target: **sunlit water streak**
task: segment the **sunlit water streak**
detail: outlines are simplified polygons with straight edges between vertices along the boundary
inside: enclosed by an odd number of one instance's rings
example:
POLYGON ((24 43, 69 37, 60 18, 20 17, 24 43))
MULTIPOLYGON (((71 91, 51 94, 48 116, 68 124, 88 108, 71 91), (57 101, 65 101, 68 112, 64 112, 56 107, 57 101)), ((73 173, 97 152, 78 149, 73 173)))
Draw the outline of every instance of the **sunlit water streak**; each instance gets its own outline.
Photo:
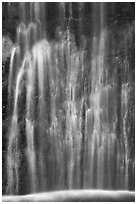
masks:
MULTIPOLYGON (((94 35, 91 41, 90 73, 88 82, 83 80, 86 67, 86 54, 84 49, 78 49, 76 45, 74 36, 70 29, 70 24, 73 17, 72 6, 69 2, 69 12, 68 25, 64 34, 60 33, 60 38, 58 42, 48 41, 46 37, 46 23, 45 19, 46 11, 42 3, 30 3, 30 21, 28 25, 26 22, 25 3, 21 3, 22 13, 22 21, 17 29, 17 44, 19 48, 13 48, 11 59, 9 77, 9 102, 11 99, 10 91, 13 90, 14 105, 8 134, 7 171, 8 184, 7 189, 8 194, 19 194, 20 177, 19 174, 21 168, 20 159, 23 153, 20 151, 19 141, 21 137, 19 117, 20 117, 19 109, 24 108, 23 112, 25 120, 24 124, 25 128, 25 135, 26 146, 24 150, 25 158, 27 162, 27 170, 29 177, 30 192, 47 191, 49 185, 52 190, 66 189, 94 188, 103 189, 128 189, 129 149, 126 128, 126 123, 129 95, 129 89, 128 84, 122 84, 122 94, 121 98, 122 102, 123 128, 123 138, 120 142, 116 135, 116 123, 117 119, 115 107, 113 113, 113 120, 109 122, 109 116, 108 109, 109 99, 116 91, 115 81, 113 86, 108 83, 107 71, 105 61, 107 32, 104 26, 104 8, 102 3, 100 7, 100 32, 99 36, 94 35), (21 96, 25 97, 25 104, 22 105, 21 96), (82 90, 82 96, 78 97, 79 88, 82 90), (86 84, 87 82, 89 89, 87 95, 86 84), (13 79, 13 72, 15 75, 13 79), (16 69, 14 69, 16 63, 16 69)), ((66 8, 65 3, 59 3, 60 18, 65 18, 66 8)), ((79 18, 82 19, 83 4, 79 3, 79 18)))

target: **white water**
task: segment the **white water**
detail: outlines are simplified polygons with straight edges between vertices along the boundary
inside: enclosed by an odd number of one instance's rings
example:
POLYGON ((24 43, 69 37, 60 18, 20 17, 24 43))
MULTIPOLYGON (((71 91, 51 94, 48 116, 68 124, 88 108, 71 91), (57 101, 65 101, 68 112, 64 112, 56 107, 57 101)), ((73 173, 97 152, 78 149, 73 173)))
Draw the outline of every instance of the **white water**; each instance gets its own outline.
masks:
MULTIPOLYGON (((52 190, 66 189, 93 188, 104 189, 128 189, 128 169, 129 157, 128 142, 126 128, 126 123, 129 95, 129 91, 128 84, 123 84, 121 97, 122 103, 123 129, 123 138, 121 142, 117 137, 116 132, 117 117, 115 100, 116 94, 116 89, 115 78, 112 84, 109 85, 107 69, 105 61, 107 45, 106 43, 107 35, 107 31, 104 26, 104 12, 103 4, 100 4, 100 18, 101 23, 99 36, 93 36, 91 43, 90 70, 86 80, 84 82, 84 77, 87 67, 86 55, 85 48, 78 49, 76 45, 74 35, 69 29, 69 24, 63 35, 60 32, 60 40, 56 41, 48 41, 46 37, 46 24, 44 16, 47 15, 42 3, 30 3, 30 24, 26 23, 25 3, 21 3, 22 13, 22 21, 17 29, 17 44, 19 49, 14 48, 11 57, 11 61, 9 79, 9 100, 11 101, 10 91, 13 90, 14 94, 14 101, 12 117, 8 135, 9 139, 8 143, 7 160, 7 177, 8 181, 7 194, 19 194, 21 164, 20 159, 24 152, 27 163, 27 172, 29 176, 28 184, 30 188, 29 192, 47 191, 49 185, 52 190), (26 146, 23 152, 20 150, 19 141, 22 136, 20 130, 20 123, 18 119, 20 115, 19 110, 24 108, 23 112, 25 119, 25 136, 26 146), (114 100, 111 121, 108 107, 111 98, 114 100), (22 105, 21 96, 26 96, 26 103, 22 105), (86 84, 88 84, 88 92, 86 84), (82 92, 81 96, 78 95, 82 92)), ((59 3, 60 17, 65 16, 65 3, 59 3)), ((73 15, 70 3, 69 16, 69 23, 73 15)), ((82 5, 80 2, 78 11, 82 12, 82 5)), ((81 19, 82 13, 79 14, 81 19)))

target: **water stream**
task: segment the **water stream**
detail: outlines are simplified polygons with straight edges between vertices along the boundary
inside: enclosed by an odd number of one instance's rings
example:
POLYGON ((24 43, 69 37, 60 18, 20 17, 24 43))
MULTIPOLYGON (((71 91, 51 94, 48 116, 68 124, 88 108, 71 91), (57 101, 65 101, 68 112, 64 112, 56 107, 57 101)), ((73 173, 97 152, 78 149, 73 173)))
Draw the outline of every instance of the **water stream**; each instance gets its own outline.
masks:
MULTIPOLYGON (((11 117, 8 133, 7 162, 7 194, 20 194, 22 188, 26 188, 25 193, 39 192, 52 190, 75 189, 129 189, 129 170, 134 171, 134 163, 130 160, 129 137, 129 129, 127 128, 128 118, 128 112, 130 108, 130 98, 131 88, 129 80, 121 81, 121 82, 118 96, 118 82, 117 75, 111 76, 108 65, 106 60, 109 53, 107 40, 109 35, 105 24, 105 7, 103 3, 99 4, 98 12, 93 22, 93 34, 90 40, 90 49, 86 51, 87 41, 81 33, 81 20, 84 16, 85 8, 85 3, 77 3, 78 13, 77 23, 79 28, 78 36, 81 43, 77 47, 76 37, 71 26, 72 25, 73 15, 72 3, 57 3, 57 15, 61 26, 56 28, 56 36, 55 40, 49 40, 47 32, 47 12, 45 3, 29 3, 27 8, 27 3, 20 3, 21 13, 21 21, 17 28, 17 35, 16 42, 11 55, 8 90, 8 100, 10 109, 11 117), (119 121, 119 114, 121 114, 121 121, 119 121), (115 99, 119 96, 119 102, 115 99), (120 132, 118 130, 120 123, 120 132)), ((128 61, 125 56, 124 72, 122 76, 127 76, 129 71, 128 61)))

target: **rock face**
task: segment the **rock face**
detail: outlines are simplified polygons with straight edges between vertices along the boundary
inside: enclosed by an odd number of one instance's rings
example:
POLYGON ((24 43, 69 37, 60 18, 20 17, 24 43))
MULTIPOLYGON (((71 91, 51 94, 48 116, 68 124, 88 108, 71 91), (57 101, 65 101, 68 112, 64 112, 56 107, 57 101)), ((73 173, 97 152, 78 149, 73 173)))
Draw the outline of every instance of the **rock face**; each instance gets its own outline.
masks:
POLYGON ((2 62, 3 62, 8 58, 10 58, 12 48, 13 44, 13 43, 10 37, 8 36, 3 36, 2 41, 2 62))
MULTIPOLYGON (((2 52, 3 56, 2 79, 3 99, 2 97, 3 141, 3 181, 3 194, 28 194, 33 192, 37 192, 54 190, 86 188, 121 189, 135 190, 134 178, 135 170, 135 100, 135 54, 134 46, 135 42, 134 7, 134 3, 104 3, 102 7, 100 3, 85 3, 81 4, 75 3, 70 4, 48 3, 41 4, 21 3, 3 3, 3 47, 2 52), (12 47, 16 50, 14 58, 10 58, 12 47)), ((29 197, 15 197, 17 198, 26 199, 29 197)), ((50 199, 47 193, 45 199, 50 199)), ((71 201, 71 192, 69 198, 71 201)), ((118 196, 114 195, 114 199, 118 196)))

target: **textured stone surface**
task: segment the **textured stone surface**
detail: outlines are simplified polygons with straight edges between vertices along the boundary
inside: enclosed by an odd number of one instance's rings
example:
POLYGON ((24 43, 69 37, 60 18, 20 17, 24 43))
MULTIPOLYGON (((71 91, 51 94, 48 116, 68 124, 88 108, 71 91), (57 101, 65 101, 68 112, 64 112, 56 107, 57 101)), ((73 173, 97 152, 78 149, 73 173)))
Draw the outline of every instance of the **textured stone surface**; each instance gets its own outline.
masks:
MULTIPOLYGON (((4 63, 5 60, 10 57, 13 45, 13 43, 10 37, 8 36, 3 36, 2 41, 2 62, 4 63)), ((4 67, 4 64, 3 65, 4 67)))

